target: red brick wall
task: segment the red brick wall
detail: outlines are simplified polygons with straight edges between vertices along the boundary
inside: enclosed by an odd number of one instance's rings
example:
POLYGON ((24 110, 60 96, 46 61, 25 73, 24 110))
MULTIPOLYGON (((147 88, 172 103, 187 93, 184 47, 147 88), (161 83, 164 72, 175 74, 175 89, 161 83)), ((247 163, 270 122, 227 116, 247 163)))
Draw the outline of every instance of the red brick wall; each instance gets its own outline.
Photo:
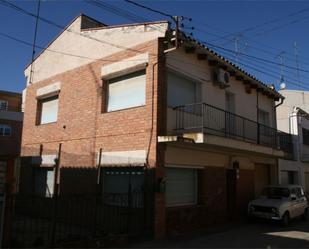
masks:
MULTIPOLYGON (((161 55, 159 59, 153 55, 163 54, 163 41, 159 39, 144 44, 134 48, 143 52, 149 52, 150 57, 146 72, 146 106, 139 107, 107 113, 101 113, 105 103, 104 80, 102 87, 101 72, 101 67, 111 62, 98 61, 58 75, 32 85, 27 88, 22 143, 22 156, 29 156, 40 155, 40 144, 44 144, 42 154, 57 154, 58 146, 62 142, 61 167, 67 167, 62 170, 60 178, 63 183, 60 187, 61 193, 68 193, 77 189, 72 184, 64 183, 64 178, 74 171, 72 178, 73 182, 80 178, 81 172, 75 168, 82 168, 88 172, 87 177, 81 184, 82 188, 81 192, 90 192, 95 188, 90 179, 96 180, 94 172, 84 169, 95 166, 95 153, 101 148, 105 151, 148 150, 148 166, 152 168, 163 168, 164 146, 157 146, 157 133, 164 134, 166 115, 166 103, 165 98, 166 94, 165 73, 165 60, 161 55), (36 110, 37 102, 35 97, 37 89, 58 81, 62 82, 59 97, 58 119, 56 123, 36 126, 36 110), (158 148, 161 153, 156 153, 158 148)), ((164 193, 155 193, 154 227, 156 238, 165 237, 165 212, 164 193)), ((132 50, 119 53, 104 59, 111 60, 121 60, 138 54, 132 50)), ((156 170, 155 177, 164 177, 156 170)))
MULTIPOLYGON (((12 130, 12 132, 11 136, 0 136, 0 157, 10 157, 14 156, 19 155, 20 151, 21 139, 22 126, 22 122, 9 120, 0 119, 0 124, 5 124, 11 126, 12 130)), ((8 111, 16 112, 20 112, 21 110, 21 106, 22 98, 20 94, 1 92, 0 90, 0 100, 3 100, 8 101, 8 111)))
POLYGON ((11 126, 11 136, 0 136, 0 157, 10 157, 19 155, 20 151, 22 126, 22 122, 16 121, 6 120, 0 119, 0 124, 5 124, 11 126))
POLYGON ((21 110, 22 96, 18 94, 12 93, 6 93, 0 92, 0 100, 3 100, 8 101, 8 111, 20 112, 21 110))
MULTIPOLYGON (((99 61, 88 64, 73 70, 68 71, 32 85, 27 88, 22 144, 22 156, 38 155, 40 144, 43 144, 43 154, 56 154, 60 141, 62 144, 62 151, 61 166, 86 167, 90 167, 95 165, 95 158, 94 153, 99 151, 99 148, 103 148, 103 151, 146 150, 150 147, 149 160, 149 164, 155 167, 156 155, 157 123, 156 119, 157 111, 157 71, 156 67, 153 75, 152 66, 158 60, 155 56, 158 52, 158 41, 154 40, 134 48, 144 52, 149 52, 150 56, 149 64, 146 69, 146 76, 147 80, 146 91, 146 105, 141 107, 134 108, 107 113, 101 113, 101 108, 104 103, 103 96, 105 93, 101 78, 101 67, 112 62, 99 61), (56 123, 35 126, 36 115, 36 108, 37 102, 35 97, 37 89, 55 82, 61 81, 61 90, 59 96, 59 102, 58 119, 56 123)), ((125 51, 103 59, 112 60, 120 60, 139 54, 133 51, 125 51)))

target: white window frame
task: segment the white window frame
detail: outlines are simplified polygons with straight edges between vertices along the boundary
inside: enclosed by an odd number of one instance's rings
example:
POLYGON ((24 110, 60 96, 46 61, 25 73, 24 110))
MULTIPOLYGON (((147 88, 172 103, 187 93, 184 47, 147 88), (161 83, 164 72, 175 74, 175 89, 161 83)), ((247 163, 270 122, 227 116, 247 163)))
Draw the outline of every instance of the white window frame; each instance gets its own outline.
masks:
MULTIPOLYGON (((201 102, 202 96, 202 82, 194 78, 189 76, 186 74, 173 69, 169 67, 167 69, 167 76, 169 72, 173 74, 175 74, 180 77, 192 82, 195 84, 195 103, 197 103, 201 102)), ((167 103, 168 107, 172 108, 176 106, 173 106, 169 105, 169 100, 167 99, 167 103)), ((169 97, 168 92, 167 93, 167 98, 169 97)), ((168 88, 170 86, 167 86, 167 90, 168 88)), ((188 104, 192 104, 194 103, 190 103, 188 104)), ((166 83, 169 84, 169 82, 166 83)))
POLYGON ((0 124, 1 129, 2 127, 1 131, 2 130, 0 134, 0 136, 4 137, 8 137, 12 135, 12 127, 10 125, 4 124, 0 124), (5 132, 6 129, 9 130, 9 135, 6 135, 5 132))
POLYGON ((56 123, 58 121, 59 107, 59 94, 51 96, 44 98, 38 99, 39 103, 38 107, 39 109, 39 116, 37 118, 37 125, 42 125, 56 123), (48 122, 42 122, 43 106, 44 103, 55 100, 57 99, 58 103, 57 105, 57 109, 56 120, 55 120, 48 122))
MULTIPOLYGON (((112 112, 124 110, 128 109, 141 107, 146 105, 147 79, 147 75, 146 70, 145 68, 140 70, 124 74, 121 75, 116 77, 110 78, 106 80, 106 93, 107 91, 106 98, 106 102, 105 100, 106 107, 106 111, 107 113, 112 112), (143 102, 139 104, 135 104, 126 106, 124 107, 114 108, 110 110, 110 88, 109 90, 110 85, 114 84, 118 84, 117 83, 116 79, 128 76, 131 76, 132 74, 132 77, 128 77, 128 79, 136 77, 143 76, 145 77, 143 98, 143 102)), ((121 80, 118 81, 121 82, 121 80)))
POLYGON ((8 109, 8 101, 4 100, 0 100, 0 111, 7 111, 8 109), (4 109, 3 107, 4 105, 4 109))
MULTIPOLYGON (((194 170, 195 172, 195 177, 194 175, 195 181, 195 199, 193 202, 187 203, 169 204, 166 202, 166 207, 171 207, 188 206, 193 206, 198 204, 198 193, 199 195, 198 186, 198 170, 204 168, 202 167, 194 167, 190 166, 174 165, 167 165, 165 166, 166 170, 171 169, 187 169, 194 170)), ((168 184, 168 179, 166 179, 166 184, 168 184)), ((165 193, 166 195, 166 190, 165 193)), ((165 200, 166 201, 166 197, 165 200)))

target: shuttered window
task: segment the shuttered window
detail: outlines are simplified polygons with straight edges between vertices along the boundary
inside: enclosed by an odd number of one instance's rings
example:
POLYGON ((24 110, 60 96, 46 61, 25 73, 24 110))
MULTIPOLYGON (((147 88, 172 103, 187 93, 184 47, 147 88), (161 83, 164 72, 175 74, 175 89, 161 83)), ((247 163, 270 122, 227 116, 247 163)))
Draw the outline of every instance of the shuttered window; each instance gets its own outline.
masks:
POLYGON ((166 169, 166 206, 175 206, 188 205, 192 205, 197 203, 197 169, 177 168, 171 167, 166 169))
POLYGON ((41 107, 40 124, 44 124, 56 122, 57 121, 58 111, 58 96, 56 96, 54 97, 42 100, 41 101, 39 109, 41 107))
POLYGON ((136 72, 108 80, 108 96, 107 111, 109 112, 128 108, 141 106, 145 105, 146 101, 146 70, 141 70, 143 71, 136 72))
POLYGON ((191 104, 196 103, 200 101, 200 84, 194 81, 182 76, 179 74, 169 71, 167 76, 168 86, 168 105, 169 107, 173 107, 187 104, 191 104))

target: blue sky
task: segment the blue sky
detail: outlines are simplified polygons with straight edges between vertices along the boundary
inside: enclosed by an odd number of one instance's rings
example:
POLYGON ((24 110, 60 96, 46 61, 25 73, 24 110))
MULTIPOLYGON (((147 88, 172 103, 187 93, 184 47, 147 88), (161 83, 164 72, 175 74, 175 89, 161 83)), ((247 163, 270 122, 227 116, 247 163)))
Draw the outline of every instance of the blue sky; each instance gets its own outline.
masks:
MULTIPOLYGON (((181 15, 193 18, 192 22, 187 21, 183 22, 187 28, 194 26, 193 35, 196 39, 207 42, 211 47, 234 62, 258 78, 266 83, 272 83, 279 87, 280 71, 280 65, 265 62, 280 63, 279 53, 283 51, 283 61, 285 66, 283 70, 287 88, 309 90, 309 36, 308 32, 309 22, 309 1, 175 1, 153 1, 149 0, 137 2, 174 15, 181 15), (234 52, 236 39, 240 54, 236 56, 234 52), (297 45, 298 60, 296 60, 294 45, 295 41, 297 45), (255 58, 261 58, 267 60, 264 61, 255 58)), ((0 89, 20 92, 25 86, 23 71, 25 66, 31 61, 32 47, 10 40, 0 35, 0 89)), ((41 7, 41 16, 64 26, 80 13, 84 13, 106 24, 115 24, 132 23, 133 21, 118 15, 109 10, 98 8, 82 0, 69 1, 51 0, 42 0, 41 7)), ((31 43, 33 39, 35 19, 0 4, 0 32, 31 43)), ((163 20, 168 18, 140 8, 121 0, 117 1, 104 1, 109 4, 133 13, 138 16, 138 19, 163 20)), ((39 21, 37 45, 44 46, 60 32, 59 28, 39 21)), ((19 0, 10 2, 35 14, 37 2, 30 0, 19 0)))

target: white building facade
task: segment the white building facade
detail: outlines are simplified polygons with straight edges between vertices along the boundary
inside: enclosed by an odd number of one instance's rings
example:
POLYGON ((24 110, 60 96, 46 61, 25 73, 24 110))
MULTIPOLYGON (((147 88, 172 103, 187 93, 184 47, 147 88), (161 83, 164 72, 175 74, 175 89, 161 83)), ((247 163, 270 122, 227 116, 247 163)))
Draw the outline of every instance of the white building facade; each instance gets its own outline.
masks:
POLYGON ((284 184, 300 184, 304 187, 306 192, 309 193, 309 113, 309 91, 281 90, 280 92, 285 98, 284 103, 277 108, 277 125, 278 129, 293 134, 293 147, 294 149, 293 160, 279 159, 279 183, 284 184))

